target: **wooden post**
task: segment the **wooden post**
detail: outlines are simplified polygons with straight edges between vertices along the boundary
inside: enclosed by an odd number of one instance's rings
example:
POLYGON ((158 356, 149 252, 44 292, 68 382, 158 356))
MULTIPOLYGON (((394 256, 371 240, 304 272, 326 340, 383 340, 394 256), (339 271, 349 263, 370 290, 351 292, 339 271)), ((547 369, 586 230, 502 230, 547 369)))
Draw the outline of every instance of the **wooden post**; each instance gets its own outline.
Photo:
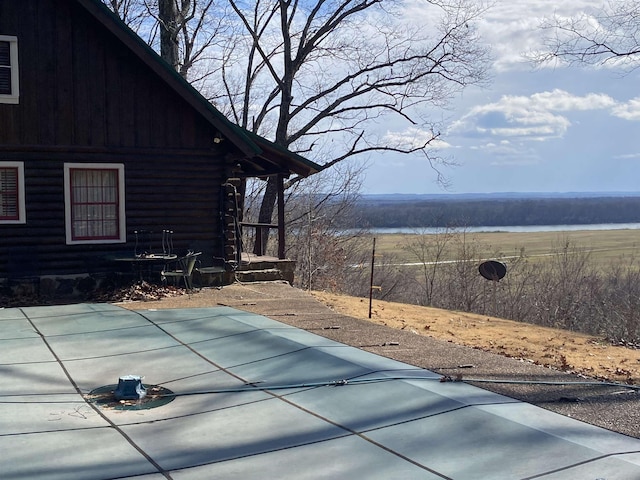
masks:
POLYGON ((265 231, 268 233, 269 229, 264 229, 259 226, 256 227, 255 238, 254 253, 255 253, 260 256, 263 256, 264 254, 263 239, 263 235, 265 231))
POLYGON ((284 196, 284 178, 282 174, 277 174, 277 198, 278 220, 278 259, 285 259, 285 219, 284 196))
POLYGON ((374 236, 373 241, 373 246, 371 264, 370 286, 369 301, 369 305, 368 318, 371 319, 372 313, 372 302, 373 282, 374 276, 375 254, 375 242, 376 240, 374 236))

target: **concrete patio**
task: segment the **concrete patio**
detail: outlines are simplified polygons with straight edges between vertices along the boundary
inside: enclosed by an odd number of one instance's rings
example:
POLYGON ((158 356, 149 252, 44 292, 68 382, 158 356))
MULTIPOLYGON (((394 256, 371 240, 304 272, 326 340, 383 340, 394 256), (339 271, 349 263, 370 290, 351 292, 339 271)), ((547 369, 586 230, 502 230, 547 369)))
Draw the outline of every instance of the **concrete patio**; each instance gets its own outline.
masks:
POLYGON ((462 382, 440 382, 441 375, 330 340, 271 319, 231 307, 131 311, 109 304, 83 304, 63 306, 0 309, 0 476, 4 479, 230 479, 489 479, 640 479, 640 440, 596 427, 462 382), (97 404, 89 394, 96 389, 117 383, 121 375, 143 375, 145 385, 161 386, 176 394, 171 402, 150 409, 142 404, 121 409, 97 404))

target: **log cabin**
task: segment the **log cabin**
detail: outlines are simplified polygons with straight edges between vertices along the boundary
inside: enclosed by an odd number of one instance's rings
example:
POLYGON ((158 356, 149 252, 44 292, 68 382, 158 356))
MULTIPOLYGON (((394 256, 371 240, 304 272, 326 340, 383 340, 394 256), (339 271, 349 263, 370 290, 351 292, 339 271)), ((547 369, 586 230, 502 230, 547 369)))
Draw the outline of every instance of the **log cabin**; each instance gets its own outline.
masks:
MULTIPOLYGON (((99 0, 1 0, 0 13, 0 284, 6 286, 26 280, 61 294, 93 288, 121 266, 109 259, 138 253, 144 231, 150 250, 165 248, 160 236, 171 231, 172 252, 199 251, 202 267, 239 259, 237 185, 242 178, 276 176, 281 179, 293 174, 306 176, 318 171, 320 166, 230 122, 99 0)), ((281 216, 277 228, 284 228, 281 216)))

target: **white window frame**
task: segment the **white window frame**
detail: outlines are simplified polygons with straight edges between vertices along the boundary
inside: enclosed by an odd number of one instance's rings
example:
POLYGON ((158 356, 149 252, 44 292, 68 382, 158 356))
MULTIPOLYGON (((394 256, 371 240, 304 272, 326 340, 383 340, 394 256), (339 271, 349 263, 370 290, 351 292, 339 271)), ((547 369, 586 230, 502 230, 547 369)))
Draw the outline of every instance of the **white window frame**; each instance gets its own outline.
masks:
POLYGON ((0 35, 0 41, 8 42, 10 51, 9 59, 11 73, 10 77, 11 85, 11 94, 0 94, 0 103, 11 104, 19 104, 19 76, 18 53, 18 39, 14 36, 0 35))
POLYGON ((24 170, 24 163, 20 162, 0 161, 0 168, 17 168, 18 174, 17 182, 18 192, 18 219, 0 219, 0 224, 26 224, 25 193, 24 170))
POLYGON ((101 244, 126 243, 125 193, 124 165, 111 163, 64 163, 64 184, 65 206, 65 220, 66 244, 70 245, 79 244, 101 244), (73 238, 72 223, 71 181, 71 180, 70 172, 74 169, 118 170, 118 204, 119 238, 107 239, 83 239, 79 240, 73 238))

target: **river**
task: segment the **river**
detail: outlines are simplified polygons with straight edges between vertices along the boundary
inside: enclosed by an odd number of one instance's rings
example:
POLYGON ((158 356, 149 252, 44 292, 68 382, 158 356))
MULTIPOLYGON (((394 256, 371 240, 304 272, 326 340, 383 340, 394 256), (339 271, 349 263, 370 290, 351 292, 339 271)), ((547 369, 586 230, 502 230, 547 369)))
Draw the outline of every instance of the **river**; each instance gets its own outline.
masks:
MULTIPOLYGON (((585 231, 594 230, 598 231, 605 230, 640 230, 640 223, 624 223, 622 224, 599 224, 577 225, 540 225, 518 226, 488 226, 466 227, 463 231, 476 233, 481 232, 512 232, 521 233, 533 232, 576 231, 585 231)), ((399 227, 395 228, 375 228, 368 230, 373 233, 388 234, 400 233, 409 234, 431 234, 442 233, 446 230, 442 228, 426 228, 399 227)))

